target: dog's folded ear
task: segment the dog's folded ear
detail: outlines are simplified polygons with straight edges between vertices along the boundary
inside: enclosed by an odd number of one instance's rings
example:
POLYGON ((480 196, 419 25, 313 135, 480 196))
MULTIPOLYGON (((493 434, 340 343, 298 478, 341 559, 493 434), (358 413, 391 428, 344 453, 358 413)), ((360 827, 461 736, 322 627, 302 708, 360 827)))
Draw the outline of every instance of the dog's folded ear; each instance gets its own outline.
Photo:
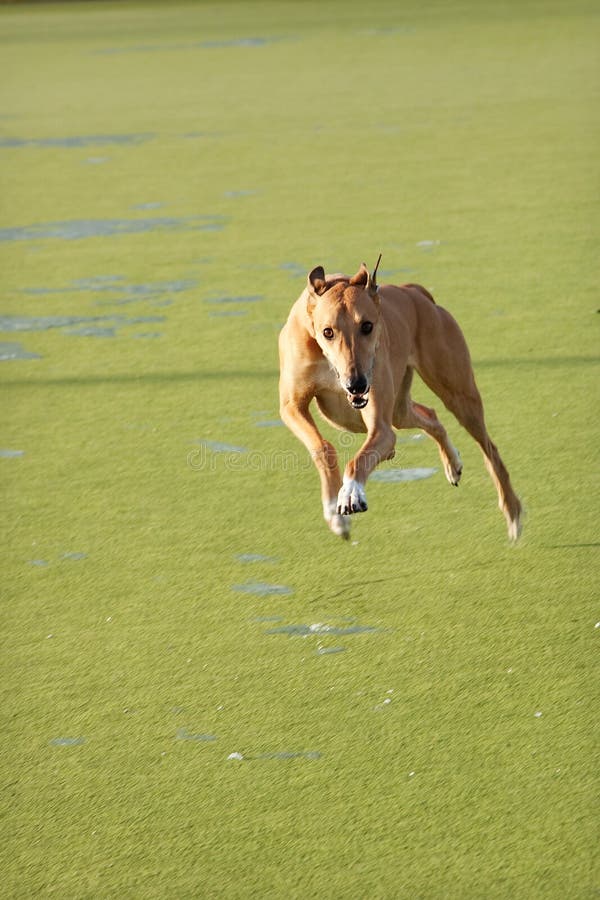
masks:
POLYGON ((327 288, 327 284, 325 278, 325 273, 322 266, 317 266, 308 274, 308 288, 310 293, 313 293, 319 296, 325 292, 327 288))
POLYGON ((372 298, 375 299, 377 294, 377 290, 376 275, 378 266, 381 259, 381 253, 372 274, 370 274, 365 263, 362 263, 357 273, 351 278, 349 282, 351 285, 364 286, 372 298))
POLYGON ((349 284, 357 286, 367 286, 369 279, 369 273, 365 263, 363 262, 360 267, 357 273, 349 279, 349 284))

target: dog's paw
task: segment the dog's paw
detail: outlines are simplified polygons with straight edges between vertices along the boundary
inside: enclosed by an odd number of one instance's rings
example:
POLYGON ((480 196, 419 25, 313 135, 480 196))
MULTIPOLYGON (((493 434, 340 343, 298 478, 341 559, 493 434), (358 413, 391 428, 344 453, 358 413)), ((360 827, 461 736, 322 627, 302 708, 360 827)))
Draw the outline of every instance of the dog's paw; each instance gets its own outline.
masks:
POLYGON ((350 523, 347 517, 340 515, 334 514, 328 522, 329 527, 333 533, 344 540, 348 540, 350 537, 350 523))
POLYGON ((451 458, 443 459, 445 475, 450 484, 454 486, 458 486, 461 478, 463 467, 461 458, 456 448, 452 447, 453 453, 451 458))
POLYGON ((523 524, 523 514, 519 503, 519 508, 511 515, 507 510, 505 513, 507 520, 509 540, 514 546, 521 536, 523 524))
POLYGON ((361 483, 352 479, 348 479, 344 478, 344 482, 338 494, 337 503, 337 515, 346 516, 356 513, 366 511, 368 507, 364 487, 361 483))
POLYGON ((337 499, 335 498, 332 500, 323 500, 323 517, 329 526, 333 533, 347 541, 350 536, 350 523, 347 518, 338 514, 337 509, 337 499))
POLYGON ((350 536, 350 523, 348 519, 337 513, 337 499, 328 500, 323 502, 323 514, 329 528, 336 535, 347 540, 350 536))
POLYGON ((337 497, 323 502, 323 515, 326 522, 331 531, 336 535, 344 539, 349 539, 351 527, 349 520, 341 515, 337 513, 337 497))

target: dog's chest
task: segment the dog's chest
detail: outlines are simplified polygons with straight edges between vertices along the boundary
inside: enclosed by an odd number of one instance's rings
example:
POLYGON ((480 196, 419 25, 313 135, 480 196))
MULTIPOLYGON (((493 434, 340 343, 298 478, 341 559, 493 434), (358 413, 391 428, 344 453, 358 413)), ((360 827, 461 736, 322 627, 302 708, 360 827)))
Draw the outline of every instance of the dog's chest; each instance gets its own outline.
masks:
POLYGON ((322 359, 313 373, 315 388, 315 399, 321 415, 334 426, 340 429, 355 432, 364 432, 366 429, 360 412, 352 408, 348 402, 347 395, 340 385, 338 377, 327 360, 322 359))
POLYGON ((336 377, 332 372, 332 378, 326 381, 315 394, 315 399, 321 415, 334 426, 342 430, 354 432, 365 432, 366 428, 362 417, 359 411, 351 407, 348 401, 346 392, 342 390, 336 377))

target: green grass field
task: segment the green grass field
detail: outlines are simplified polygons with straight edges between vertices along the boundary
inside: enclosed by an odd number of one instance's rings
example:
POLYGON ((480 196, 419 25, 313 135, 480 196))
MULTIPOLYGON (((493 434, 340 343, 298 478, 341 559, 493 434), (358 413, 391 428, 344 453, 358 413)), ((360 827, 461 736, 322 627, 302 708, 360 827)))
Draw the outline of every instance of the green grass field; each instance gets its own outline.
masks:
MULTIPOLYGON (((598 896, 597 746, 598 530, 598 5, 584 0, 237 2, 8 4, 0 8, 1 319, 3 540, 2 669, 2 897, 520 899, 598 896), (396 459, 381 470, 437 468, 435 475, 418 481, 368 484, 369 512, 355 519, 351 543, 331 536, 321 518, 318 479, 303 448, 278 421, 276 336, 313 265, 354 273, 363 259, 371 266, 382 251, 381 281, 420 281, 458 318, 469 342, 490 428, 527 510, 523 539, 512 549, 478 448, 419 382, 412 396, 435 406, 466 464, 461 488, 449 489, 432 442, 400 434, 396 459)), ((357 441, 323 428, 347 456, 357 441)))

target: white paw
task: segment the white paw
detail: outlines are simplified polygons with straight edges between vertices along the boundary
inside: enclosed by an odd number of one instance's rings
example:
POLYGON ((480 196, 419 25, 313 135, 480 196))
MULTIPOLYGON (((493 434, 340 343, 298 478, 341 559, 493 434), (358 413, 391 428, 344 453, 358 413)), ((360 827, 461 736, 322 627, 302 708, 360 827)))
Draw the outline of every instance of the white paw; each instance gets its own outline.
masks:
POLYGON ((338 536, 344 539, 348 539, 350 535, 350 523, 348 519, 337 513, 337 500, 334 499, 323 503, 323 511, 324 517, 331 531, 338 536))
POLYGON ((343 539, 349 539, 350 535, 350 524, 347 517, 336 514, 329 521, 329 526, 332 532, 343 539))
POLYGON ((459 452, 452 446, 453 455, 449 460, 444 460, 444 469, 447 480, 454 486, 458 486, 461 476, 463 467, 459 452))
POLYGON ((509 519, 508 524, 508 533, 509 541, 514 544, 518 541, 522 531, 522 520, 521 515, 517 515, 515 519, 509 519))
POLYGON ((359 482, 352 479, 347 479, 344 477, 343 485, 338 494, 337 503, 337 511, 338 515, 345 516, 360 512, 366 511, 368 507, 365 494, 364 485, 359 482))

